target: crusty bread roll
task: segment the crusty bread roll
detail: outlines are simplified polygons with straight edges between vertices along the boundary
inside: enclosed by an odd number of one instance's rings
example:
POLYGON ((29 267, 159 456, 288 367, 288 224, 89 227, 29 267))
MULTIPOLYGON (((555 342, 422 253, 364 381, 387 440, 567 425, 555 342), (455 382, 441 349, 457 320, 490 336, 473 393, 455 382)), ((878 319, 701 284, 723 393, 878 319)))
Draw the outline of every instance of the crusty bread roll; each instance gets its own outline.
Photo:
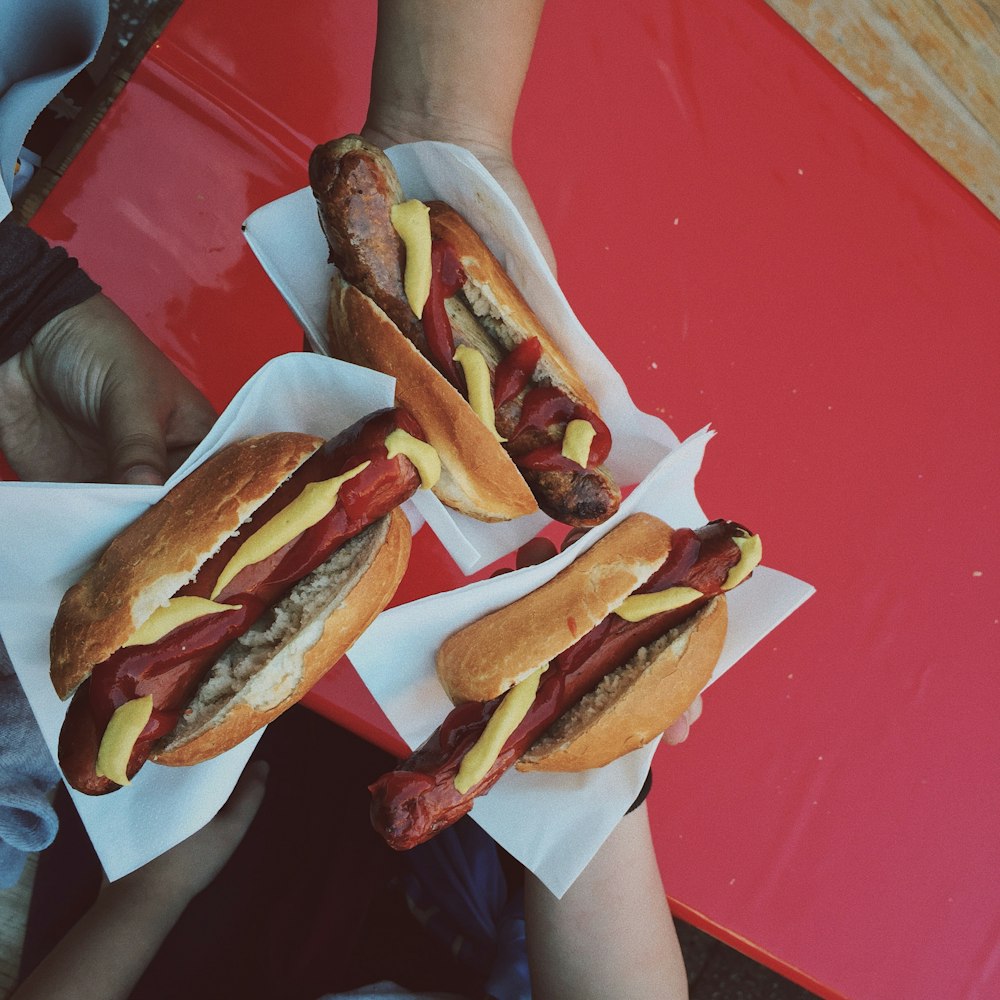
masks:
POLYGON ((170 736, 149 757, 159 764, 186 766, 208 759, 236 745, 298 701, 339 660, 391 599, 406 569, 412 539, 406 517, 398 507, 338 549, 222 654, 202 683, 194 701, 170 736))
MULTIPOLYGON (((391 599, 406 568, 411 545, 409 522, 398 506, 343 543, 223 650, 207 670, 177 726, 150 749, 148 759, 177 766, 193 765, 231 748, 294 704, 346 651, 391 599)), ((275 433, 239 441, 214 455, 115 538, 97 562, 65 596, 54 623, 51 641, 53 684, 64 698, 88 679, 95 668, 116 653, 156 609, 166 604, 312 454, 325 443, 322 438, 296 433, 275 433)), ((85 687, 71 703, 60 739, 60 764, 72 786, 89 794, 105 794, 119 785, 94 769, 101 738, 89 709, 85 687)))
POLYGON ((331 281, 329 328, 331 352, 340 359, 391 375, 396 379, 396 402, 418 416, 429 443, 435 447, 441 459, 442 474, 433 491, 442 502, 456 510, 484 521, 508 520, 537 511, 537 503, 513 461, 451 383, 440 374, 374 301, 345 280, 336 270, 331 281))
MULTIPOLYGON (((672 529, 654 516, 638 512, 618 525, 551 581, 521 599, 486 616, 447 638, 437 654, 437 673, 452 702, 487 702, 501 695, 540 666, 551 661, 592 630, 663 563, 671 548, 672 529)), ((683 622, 606 676, 595 689, 569 710, 524 754, 516 766, 521 770, 577 771, 602 766, 651 741, 681 716, 710 678, 722 648, 727 628, 727 608, 724 596, 715 597, 683 622)))
POLYGON ((411 756, 372 784, 371 818, 375 829, 395 850, 407 850, 427 841, 468 813, 477 797, 487 794, 513 765, 522 770, 580 771, 600 767, 652 741, 684 712, 711 677, 723 646, 727 625, 726 584, 747 578, 760 556, 760 540, 734 521, 715 520, 698 529, 673 529, 649 514, 636 514, 620 522, 570 565, 533 592, 459 630, 443 642, 437 657, 438 678, 457 706, 411 756))
POLYGON ((690 618, 605 678, 600 685, 561 717, 515 764, 519 771, 578 771, 599 767, 649 743, 678 719, 710 680, 725 639, 728 610, 724 596, 714 598, 690 618))
POLYGON ((638 513, 629 516, 545 585, 453 634, 442 644, 437 655, 437 674, 446 692, 454 703, 491 700, 574 644, 600 622, 664 562, 671 547, 672 529, 653 515, 638 513))
POLYGON ((158 607, 194 578, 200 568, 307 458, 323 443, 323 438, 291 432, 264 435, 235 443, 215 454, 124 530, 111 543, 94 566, 63 597, 50 638, 51 680, 59 696, 65 700, 90 674, 92 669, 121 647, 158 607))

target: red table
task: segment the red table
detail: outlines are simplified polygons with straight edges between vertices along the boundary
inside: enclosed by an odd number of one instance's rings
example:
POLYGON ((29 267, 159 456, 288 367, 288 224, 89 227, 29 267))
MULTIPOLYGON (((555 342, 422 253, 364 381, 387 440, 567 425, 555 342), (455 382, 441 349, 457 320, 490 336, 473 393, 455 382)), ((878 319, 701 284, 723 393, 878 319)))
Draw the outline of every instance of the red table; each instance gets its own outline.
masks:
MULTIPOLYGON (((862 998, 989 998, 1000 995, 1000 786, 995 719, 1000 677, 997 403, 1000 380, 1000 224, 758 0, 614 4, 553 2, 545 14, 519 117, 516 151, 558 255, 562 285, 579 316, 629 383, 639 407, 662 415, 682 438, 710 420, 718 430, 699 480, 699 498, 710 516, 734 516, 763 533, 767 562, 816 584, 819 593, 708 693, 704 717, 682 749, 660 752, 651 802, 663 875, 677 913, 823 995, 862 998)), ((187 0, 38 216, 38 230, 69 245, 108 291, 222 405, 267 358, 301 346, 301 333, 244 243, 238 225, 256 207, 305 184, 305 162, 313 143, 361 126, 374 33, 374 5, 315 2, 255 6, 187 0)), ((311 698, 311 705, 389 745, 394 743, 351 670, 341 665, 311 698)), ((403 598, 464 582, 427 532, 419 534, 403 598)))

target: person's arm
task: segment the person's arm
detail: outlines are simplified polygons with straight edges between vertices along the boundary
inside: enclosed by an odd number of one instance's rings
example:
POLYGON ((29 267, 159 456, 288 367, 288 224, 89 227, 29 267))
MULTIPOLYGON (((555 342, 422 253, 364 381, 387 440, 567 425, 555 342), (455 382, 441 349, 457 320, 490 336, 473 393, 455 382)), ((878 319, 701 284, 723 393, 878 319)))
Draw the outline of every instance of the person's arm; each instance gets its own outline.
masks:
POLYGON ((688 995, 686 972, 673 921, 663 889, 650 832, 647 811, 644 803, 625 817, 562 899, 556 899, 532 873, 526 873, 525 900, 526 929, 533 996, 536 1000, 570 997, 580 1000, 627 997, 631 1000, 685 1000, 688 995))
POLYGON ((249 765, 227 804, 207 826, 175 848, 130 875, 105 887, 92 907, 18 989, 11 1000, 125 1000, 190 901, 214 879, 243 838, 264 796, 267 765, 257 763, 249 765))
POLYGON ((544 0, 393 0, 378 0, 378 27, 368 113, 362 135, 380 146, 430 139, 455 143, 473 152, 510 195, 554 271, 555 267, 553 252, 529 193, 513 162, 512 139, 515 114, 533 49, 544 0))

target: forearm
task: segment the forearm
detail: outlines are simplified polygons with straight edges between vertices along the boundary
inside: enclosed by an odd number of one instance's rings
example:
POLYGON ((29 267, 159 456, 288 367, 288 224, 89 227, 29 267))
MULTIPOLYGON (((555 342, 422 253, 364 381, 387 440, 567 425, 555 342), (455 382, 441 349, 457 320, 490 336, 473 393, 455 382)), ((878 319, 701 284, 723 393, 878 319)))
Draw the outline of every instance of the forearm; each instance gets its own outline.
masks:
POLYGON ((13 1000, 115 1000, 127 998, 187 905, 188 896, 170 895, 162 898, 139 887, 131 887, 124 883, 115 883, 102 892, 93 906, 34 971, 15 993, 13 1000))
POLYGON ((187 840, 131 874, 107 887, 92 907, 21 986, 14 1000, 117 1000, 127 998, 190 901, 211 883, 243 838, 264 797, 267 763, 257 760, 245 770, 232 795, 213 820, 187 840))
POLYGON ((544 0, 420 0, 380 0, 370 106, 366 129, 383 131, 393 135, 412 133, 412 138, 428 138, 428 126, 432 124, 438 138, 471 147, 478 146, 508 152, 516 109, 531 56, 544 0))
POLYGON ((688 997, 683 959, 661 881, 650 834, 646 809, 644 805, 625 817, 565 896, 558 900, 529 872, 526 883, 526 924, 533 993, 536 1000, 572 996, 578 1000, 616 996, 677 1000, 688 997))

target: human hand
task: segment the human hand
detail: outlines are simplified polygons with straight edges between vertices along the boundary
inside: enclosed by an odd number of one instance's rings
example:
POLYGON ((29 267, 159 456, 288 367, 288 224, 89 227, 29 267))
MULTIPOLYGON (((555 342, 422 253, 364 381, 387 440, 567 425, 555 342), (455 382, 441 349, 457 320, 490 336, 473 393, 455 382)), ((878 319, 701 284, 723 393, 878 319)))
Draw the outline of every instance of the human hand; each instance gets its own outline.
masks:
POLYGON ((379 0, 377 36, 372 71, 371 98, 362 136, 382 148, 399 143, 432 140, 454 143, 472 152, 510 196, 555 274, 555 256, 527 187, 513 161, 512 144, 514 118, 533 49, 544 0, 508 0, 500 5, 490 0, 379 0), (482 58, 487 47, 491 58, 482 58))
POLYGON ((241 842, 257 812, 265 795, 268 764, 258 760, 251 763, 244 772, 227 802, 207 825, 184 841, 131 874, 105 887, 104 893, 132 896, 154 901, 164 908, 182 908, 214 880, 241 842))
POLYGON ((689 734, 691 726, 695 723, 702 713, 703 706, 701 693, 699 694, 681 717, 665 730, 663 738, 668 745, 677 745, 685 741, 689 734))
POLYGON ((508 195, 527 226, 551 270, 556 274, 556 261, 550 241, 527 186, 515 165, 509 147, 477 139, 464 131, 428 119, 419 119, 414 116, 403 126, 394 127, 382 118, 383 126, 367 124, 360 134, 368 141, 384 149, 399 143, 432 140, 452 143, 469 150, 490 173, 508 195))
POLYGON ((110 299, 97 295, 57 315, 37 332, 26 348, 0 366, 0 447, 12 468, 22 479, 40 481, 108 481, 142 484, 162 484, 211 428, 216 416, 206 399, 110 299))

